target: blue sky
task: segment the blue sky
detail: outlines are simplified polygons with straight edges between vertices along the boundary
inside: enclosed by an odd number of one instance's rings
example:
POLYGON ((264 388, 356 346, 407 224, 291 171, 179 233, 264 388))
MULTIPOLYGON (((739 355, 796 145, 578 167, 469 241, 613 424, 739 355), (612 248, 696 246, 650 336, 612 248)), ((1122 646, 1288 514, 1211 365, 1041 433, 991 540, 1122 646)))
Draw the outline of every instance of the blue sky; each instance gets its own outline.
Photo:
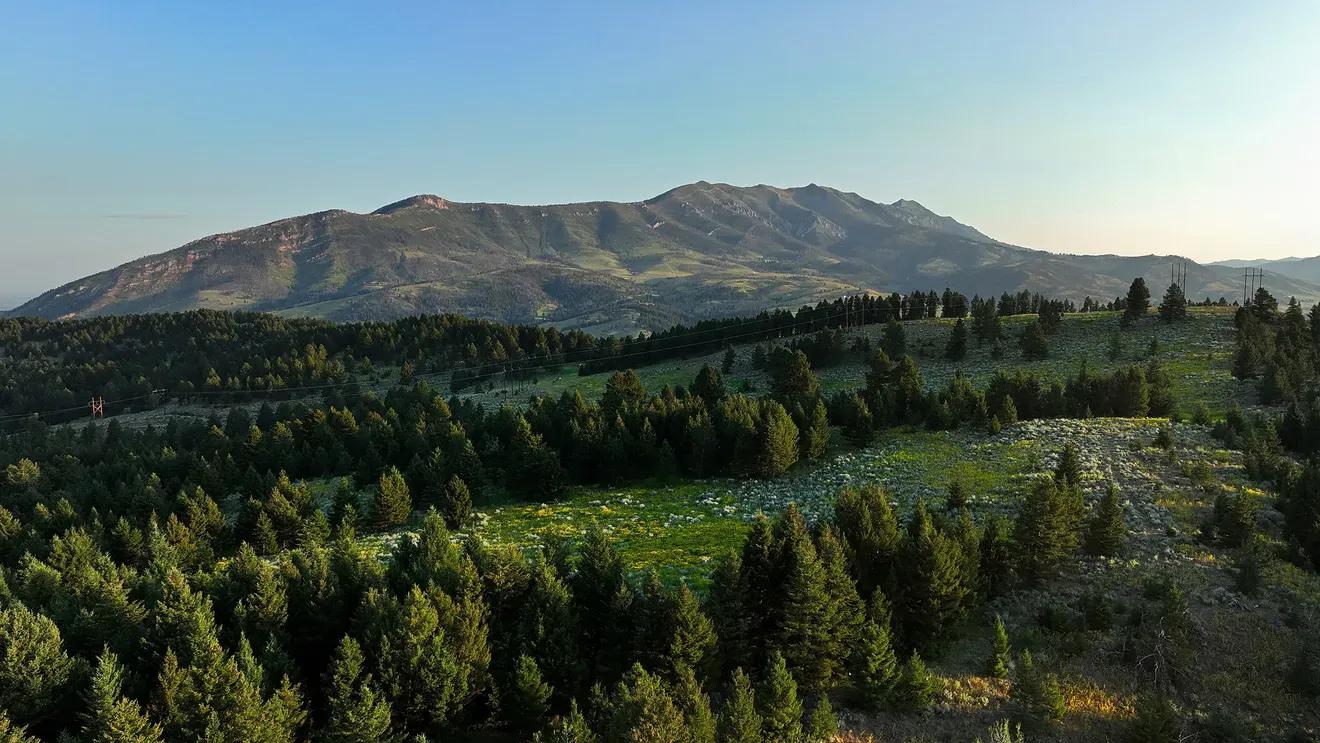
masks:
POLYGON ((0 301, 26 297, 71 279, 205 235, 329 207, 367 211, 407 195, 433 192, 455 200, 545 203, 593 199, 638 200, 691 180, 798 185, 816 181, 884 201, 910 197, 1008 242, 1064 252, 1179 253, 1199 259, 1320 254, 1320 221, 1313 216, 1320 184, 1320 2, 666 3, 343 3, 13 2, 0 2, 0 301))

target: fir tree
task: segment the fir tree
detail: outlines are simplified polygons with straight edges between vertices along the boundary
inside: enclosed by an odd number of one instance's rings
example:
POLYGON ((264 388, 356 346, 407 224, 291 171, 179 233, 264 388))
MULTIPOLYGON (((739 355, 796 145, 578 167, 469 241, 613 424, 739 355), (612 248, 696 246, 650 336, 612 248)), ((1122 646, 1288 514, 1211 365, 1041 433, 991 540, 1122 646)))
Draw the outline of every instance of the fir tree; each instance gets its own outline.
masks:
POLYGON ((824 456, 828 448, 830 432, 826 407, 822 400, 817 400, 811 411, 810 415, 801 431, 799 444, 802 455, 809 460, 817 460, 824 456))
POLYGON ((826 743, 833 741, 838 732, 838 721, 827 695, 821 695, 812 709, 808 720, 805 739, 809 743, 826 743))
POLYGON ((1054 474, 1056 480, 1061 486, 1065 485, 1074 486, 1080 485, 1081 477, 1081 467, 1078 449, 1072 441, 1067 441, 1060 454, 1059 461, 1054 474))
POLYGON ((672 598, 667 600, 666 614, 660 626, 647 628, 648 632, 660 632, 664 640, 665 670, 672 674, 680 674, 683 669, 704 675, 710 668, 717 640, 711 621, 702 611, 699 602, 684 583, 678 589, 672 598))
POLYGON ((1073 523, 1072 509, 1062 496, 1053 478, 1039 478, 1030 489, 1020 508, 1014 532, 1018 570, 1027 580, 1036 581, 1053 574, 1077 547, 1077 536, 1073 523))
POLYGON ((1039 724, 1057 722, 1062 719, 1065 711, 1064 700, 1056 677, 1052 674, 1044 672, 1036 668, 1030 652, 1025 650, 1021 654, 1013 681, 1010 696, 1024 722, 1039 724))
POLYGON ((65 654, 60 632, 55 623, 44 615, 32 612, 22 603, 14 601, 0 611, 0 708, 12 715, 15 723, 26 724, 40 720, 55 710, 72 679, 74 661, 65 654))
POLYGON ((866 617, 864 606, 848 568, 844 548, 836 528, 827 525, 820 528, 817 544, 817 551, 825 572, 825 583, 829 604, 826 615, 828 624, 826 632, 827 641, 823 646, 820 661, 823 666, 821 677, 825 686, 833 686, 844 678, 848 661, 862 623, 866 617))
POLYGON ((678 707, 683 716, 687 730, 686 743, 715 743, 716 731, 716 719, 712 711, 709 698, 702 689, 701 685, 690 668, 683 666, 676 671, 677 679, 674 685, 674 693, 678 707))
POLYGON ((115 655, 107 648, 99 657, 90 682, 82 738, 87 743, 153 743, 164 740, 161 728, 147 717, 138 703, 124 696, 122 691, 124 670, 115 655))
POLYGON ((525 599, 518 614, 518 622, 516 630, 516 646, 533 658, 549 683, 558 690, 565 691, 577 688, 583 671, 578 642, 579 633, 577 616, 570 593, 551 565, 542 561, 533 566, 525 599))
POLYGON ((1020 339, 1020 345, 1024 359, 1034 360, 1043 359, 1049 357, 1049 349, 1044 331, 1038 320, 1032 320, 1025 326, 1020 339))
POLYGON ((930 706, 938 689, 939 682, 929 671, 918 652, 914 650, 903 668, 901 677, 895 690, 895 698, 899 707, 908 711, 923 711, 930 706))
POLYGON ((950 479, 947 490, 947 495, 945 505, 946 511, 956 513, 967 507, 968 503, 968 496, 967 487, 965 481, 960 477, 955 476, 950 479))
POLYGON ((1000 402, 1000 407, 997 416, 1001 423, 1006 426, 1012 425, 1018 423, 1018 413, 1015 401, 1010 395, 1005 395, 1000 402))
POLYGON ((372 517, 374 525, 380 529, 387 529, 405 523, 411 514, 412 504, 408 486, 403 476, 397 468, 390 467, 380 475, 372 506, 372 517))
POLYGON ((960 361, 966 356, 968 340, 968 333, 963 319, 958 319, 953 328, 947 345, 945 351, 945 357, 950 360, 955 361, 960 361))
POLYGON ((835 676, 845 651, 837 641, 843 639, 834 636, 838 608, 830 594, 826 571, 809 536, 804 519, 794 504, 790 504, 776 524, 776 574, 779 578, 780 608, 774 645, 784 649, 789 665, 811 690, 824 689, 835 676))
POLYGON ((769 743, 801 743, 803 735, 802 725, 803 707, 797 692, 797 685, 789 671, 784 658, 778 651, 772 651, 761 687, 756 695, 762 720, 763 740, 769 743))
POLYGON ((472 496, 466 483, 458 475, 452 475, 444 487, 443 498, 440 505, 440 510, 448 527, 452 529, 459 529, 466 525, 471 518, 472 496))
POLYGON ((901 675, 893 647, 888 623, 868 619, 863 625, 853 658, 853 673, 864 704, 871 709, 877 709, 891 702, 893 691, 901 675))
POLYGON ((519 728, 525 731, 534 729, 540 725, 549 709, 549 702, 554 689, 544 681, 535 661, 526 655, 520 655, 515 665, 513 678, 510 688, 507 708, 515 717, 515 722, 519 728))
POLYGON ((1087 531, 1086 548, 1090 554, 1100 556, 1115 556, 1122 552, 1127 536, 1127 529, 1118 495, 1117 486, 1111 485, 1098 504, 1087 531))
POLYGON ((877 588, 890 582, 893 568, 902 540, 897 521, 887 493, 879 485, 869 484, 859 489, 847 487, 840 491, 835 505, 834 522, 844 542, 846 553, 857 581, 858 594, 870 596, 877 588))
POLYGON ((1134 321, 1144 317, 1148 312, 1150 305, 1150 294, 1143 277, 1136 277, 1131 284, 1126 299, 1125 311, 1122 320, 1124 326, 1129 325, 1134 321))
POLYGON ((694 381, 689 388, 691 394, 706 401, 708 406, 712 406, 725 396, 725 392, 720 373, 706 363, 700 369, 694 381))
POLYGON ((365 663, 360 646, 352 637, 344 637, 328 669, 326 689, 326 720, 320 739, 330 743, 367 743, 388 738, 391 722, 391 712, 389 704, 374 688, 371 676, 365 669, 365 663))
POLYGON ((686 722, 681 711, 660 679, 644 670, 640 665, 634 665, 617 685, 608 702, 609 718, 604 725, 605 739, 613 741, 628 741, 632 743, 669 743, 683 740, 687 732, 686 722))
POLYGON ((1110 337, 1108 344, 1106 353, 1107 357, 1110 361, 1117 361, 1122 357, 1123 351, 1123 346, 1121 337, 1118 333, 1114 333, 1110 337))
POLYGON ((731 345, 726 350, 722 358, 721 365, 721 372, 725 375, 729 375, 734 369, 737 356, 734 349, 731 345))
POLYGON ((885 354, 892 359, 897 359, 906 354, 906 333, 904 327, 892 315, 883 331, 881 346, 885 354))
POLYGON ((24 726, 14 723, 4 711, 0 709, 0 743, 40 743, 38 739, 27 734, 27 732, 24 726))
POLYGON ((994 628, 994 637, 992 641, 991 652, 987 662, 987 674, 996 678, 1006 678, 1008 674, 1010 658, 1010 649, 1008 637, 1005 626, 1000 616, 996 613, 994 628))
POLYGON ((920 648, 937 638, 961 612, 966 592, 960 573, 960 556, 954 544, 936 529, 922 500, 909 523, 899 562, 899 572, 902 595, 901 607, 904 640, 920 648))
POLYGON ((750 679, 741 669, 734 669, 730 690, 720 715, 717 730, 717 738, 720 743, 761 743, 762 737, 763 722, 758 710, 757 701, 750 679))
POLYGON ((626 668, 627 656, 631 648, 632 632, 628 622, 631 611, 632 591, 625 582, 623 560, 599 524, 593 524, 587 529, 579 549, 579 557, 571 585, 578 613, 579 633, 578 647, 587 664, 587 677, 617 678, 626 668))
POLYGON ((1187 300, 1182 286, 1175 282, 1168 287, 1158 308, 1158 313, 1161 320, 1166 323, 1178 322, 1187 319, 1187 300))
POLYGON ((598 743, 598 738, 591 729, 585 717, 580 710, 576 699, 570 701, 570 708, 568 714, 555 721, 547 730, 539 734, 533 739, 535 743, 598 743))
POLYGON ((764 401, 761 407, 761 421, 757 431, 758 450, 754 470, 757 475, 764 478, 776 477, 787 471, 798 459, 798 429, 781 404, 775 401, 764 401))

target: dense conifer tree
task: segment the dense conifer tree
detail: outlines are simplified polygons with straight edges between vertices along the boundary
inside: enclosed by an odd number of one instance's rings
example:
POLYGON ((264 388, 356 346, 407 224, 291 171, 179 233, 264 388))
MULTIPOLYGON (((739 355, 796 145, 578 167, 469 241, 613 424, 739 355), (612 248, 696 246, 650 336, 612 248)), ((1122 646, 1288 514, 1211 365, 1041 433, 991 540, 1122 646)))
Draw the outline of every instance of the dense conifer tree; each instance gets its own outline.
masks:
POLYGON ((884 352, 889 358, 899 358, 906 354, 906 333, 904 327, 892 316, 884 328, 881 345, 884 352))
POLYGON ((762 719, 763 740, 767 743, 801 743, 803 738, 802 720, 803 716, 803 705, 798 696, 797 685, 783 657, 777 650, 771 653, 762 683, 756 695, 760 715, 762 719))
POLYGON ((1039 724, 1058 722, 1062 719, 1065 711, 1064 701, 1056 676, 1036 668, 1030 651, 1024 650, 1018 661, 1011 691, 1011 698, 1017 708, 1017 712, 1024 722, 1039 724))
POLYGON ((1132 282, 1128 290, 1122 324, 1126 326, 1139 319, 1144 318, 1150 308, 1150 292, 1143 277, 1137 277, 1132 282))
POLYGON ((916 510, 909 523, 898 566, 899 584, 901 588, 900 605, 904 640, 914 646, 921 647, 936 639, 962 611, 966 590, 960 575, 960 556, 954 543, 935 527, 923 501, 919 501, 916 510))
POLYGON ((761 421, 756 432, 758 448, 753 471, 758 477, 771 478, 782 474, 797 461, 799 455, 798 444, 798 429, 781 404, 774 401, 765 401, 761 407, 761 421))
POLYGON ((1158 308, 1158 313, 1161 320, 1166 323, 1178 322, 1187 319, 1187 300, 1182 286, 1175 282, 1168 287, 1158 308))
POLYGON ((526 731, 533 730, 540 726, 549 709, 549 703, 554 691, 552 687, 544 681, 535 660, 526 655, 520 655, 516 663, 506 705, 519 729, 526 731))
POLYGON ((872 709, 877 709, 890 703, 894 689, 900 677, 900 671, 893 645, 888 622, 879 622, 869 618, 863 625, 854 652, 852 664, 853 674, 864 705, 872 709))
POLYGON ((945 357, 950 360, 956 361, 960 361, 966 356, 968 339, 968 333, 963 319, 958 319, 951 332, 945 351, 945 357))
POLYGON ((576 569, 571 578, 573 599, 578 612, 579 641, 578 648, 585 662, 588 678, 616 679, 626 669, 625 660, 630 652, 633 635, 630 617, 634 600, 632 590, 625 581, 624 565, 613 544, 597 523, 586 530, 579 549, 576 569))
POLYGON ((892 587, 892 571, 902 540, 897 520, 887 494, 878 484, 868 484, 858 488, 845 487, 839 494, 835 506, 835 524, 843 540, 846 553, 857 581, 859 595, 869 595, 881 586, 892 587))
POLYGON ((329 668, 326 687, 326 720, 320 737, 328 743, 366 743, 387 739, 391 724, 391 712, 389 704, 375 689, 371 676, 366 670, 360 646, 352 637, 344 637, 329 668))
POLYGON ((689 388, 691 394, 704 400, 708 406, 713 405, 721 399, 725 393, 724 386, 720 374, 708 364, 704 364, 697 374, 696 378, 689 388))
POLYGON ((1122 507, 1118 497, 1117 487, 1112 484, 1097 505, 1087 530, 1085 545, 1088 552, 1093 555, 1110 556, 1121 554, 1127 538, 1127 528, 1124 520, 1122 507))
POLYGON ((755 693, 750 678, 740 669, 735 669, 724 706, 719 717, 717 732, 717 740, 721 743, 760 743, 764 740, 762 736, 763 721, 759 712, 755 693))
POLYGON ((688 732, 683 714, 661 679, 649 673, 639 665, 634 665, 616 686, 608 701, 608 718, 605 724, 604 740, 637 743, 667 743, 684 740, 688 732))
POLYGON ((1024 359, 1037 360, 1046 358, 1050 355, 1044 330, 1039 321, 1033 320, 1026 325, 1023 331, 1019 342, 1024 359))
POLYGON ((839 614, 842 609, 835 597, 831 595, 826 568, 822 563, 813 544, 802 516, 794 504, 790 505, 775 525, 775 574, 778 580, 775 645, 781 648, 790 667, 809 689, 822 689, 836 676, 846 654, 846 637, 834 636, 840 627, 839 614))
POLYGON ((1019 511, 1014 531, 1016 550, 1015 557, 1019 574, 1031 581, 1037 581, 1056 572, 1063 562, 1076 549, 1077 541, 1073 510, 1060 492, 1054 478, 1038 478, 1028 492, 1019 511))
POLYGON ((822 694, 812 708, 805 731, 805 740, 809 743, 827 743, 834 740, 838 732, 838 721, 828 697, 822 694))
POLYGON ((150 720, 137 702, 123 695, 124 670, 116 656, 106 648, 98 658, 96 667, 91 678, 87 695, 88 709, 84 716, 85 722, 81 738, 89 743, 156 743, 163 740, 162 731, 158 725, 150 720))
POLYGON ((408 486, 403 476, 397 468, 391 467, 381 473, 374 496, 372 506, 372 517, 374 525, 381 529, 386 529, 405 523, 411 514, 412 502, 408 486))
POLYGON ((994 627, 994 636, 992 640, 991 652, 988 658, 986 670, 989 675, 996 678, 1007 678, 1010 659, 1010 648, 1006 629, 1001 617, 996 613, 994 627))
POLYGON ((569 712, 557 720, 545 731, 536 735, 532 740, 536 743, 599 743, 599 739, 591 729, 586 718, 579 709, 577 702, 573 700, 570 704, 569 712))
POLYGON ((920 711, 929 707, 933 700, 938 687, 938 681, 930 672, 918 652, 914 649, 903 668, 902 673, 895 691, 895 699, 900 708, 909 711, 920 711))

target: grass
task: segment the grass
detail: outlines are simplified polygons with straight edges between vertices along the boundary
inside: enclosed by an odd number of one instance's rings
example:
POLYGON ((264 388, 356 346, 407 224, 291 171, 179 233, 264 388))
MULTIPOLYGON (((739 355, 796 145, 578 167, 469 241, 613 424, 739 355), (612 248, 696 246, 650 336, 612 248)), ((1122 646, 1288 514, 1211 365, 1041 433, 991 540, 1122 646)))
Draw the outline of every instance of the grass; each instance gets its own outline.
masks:
POLYGON ((697 482, 678 485, 653 484, 611 489, 574 488, 564 500, 548 503, 493 506, 479 510, 480 524, 472 533, 492 543, 513 545, 528 551, 540 547, 551 537, 577 539, 591 524, 599 524, 611 537, 629 569, 637 573, 655 569, 669 583, 681 578, 698 587, 705 585, 713 558, 728 550, 737 550, 749 524, 738 516, 728 493, 697 482))
MULTIPOLYGON (((909 354, 913 355, 929 388, 942 387, 959 371, 981 387, 998 371, 1024 370, 1052 380, 1063 380, 1076 374, 1084 360, 1092 372, 1106 372, 1149 361, 1152 338, 1159 342, 1156 357, 1169 375, 1179 414, 1189 416, 1201 405, 1215 415, 1222 415, 1234 403, 1245 405, 1254 403, 1254 384, 1232 378, 1233 335, 1232 308, 1191 308, 1187 322, 1166 324, 1151 316, 1127 330, 1119 330, 1118 312, 1073 313, 1065 316, 1059 330, 1049 340, 1051 357, 1039 360, 1023 359, 1016 339, 1033 316, 1023 315, 1004 318, 1004 354, 994 359, 990 346, 971 343, 966 358, 956 363, 944 358, 944 348, 955 320, 940 318, 905 322, 909 354), (1108 346, 1112 336, 1120 337, 1122 352, 1117 360, 1108 357, 1108 346)), ((589 399, 600 396, 611 372, 582 376, 570 365, 543 373, 539 379, 520 382, 492 379, 490 389, 464 392, 461 396, 496 405, 506 402, 521 404, 534 395, 557 396, 566 390, 578 389, 589 399)), ((690 384, 704 363, 719 368, 723 350, 684 359, 675 359, 636 369, 647 389, 657 393, 665 385, 677 388, 690 384)), ((865 369, 861 359, 851 359, 839 365, 817 370, 825 394, 862 387, 865 369)), ((751 367, 750 360, 755 344, 736 344, 737 364, 725 380, 726 388, 737 391, 745 382, 757 391, 767 388, 767 376, 751 367)), ((850 331, 851 336, 865 336, 878 346, 884 328, 879 324, 850 331)))

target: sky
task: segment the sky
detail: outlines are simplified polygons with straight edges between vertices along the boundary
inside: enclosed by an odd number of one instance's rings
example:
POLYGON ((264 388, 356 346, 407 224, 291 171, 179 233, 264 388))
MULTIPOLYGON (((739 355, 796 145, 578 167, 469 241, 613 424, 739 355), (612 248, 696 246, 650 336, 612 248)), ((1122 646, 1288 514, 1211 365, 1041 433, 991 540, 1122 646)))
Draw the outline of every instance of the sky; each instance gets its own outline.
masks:
POLYGON ((1181 254, 1199 260, 1320 255, 1320 2, 858 2, 420 2, 80 2, 0 0, 0 307, 63 283, 210 234, 328 208, 368 211, 415 193, 435 193, 452 200, 527 203, 642 199, 695 180, 786 186, 819 183, 887 202, 908 197, 1008 242, 1061 253, 1181 254))

